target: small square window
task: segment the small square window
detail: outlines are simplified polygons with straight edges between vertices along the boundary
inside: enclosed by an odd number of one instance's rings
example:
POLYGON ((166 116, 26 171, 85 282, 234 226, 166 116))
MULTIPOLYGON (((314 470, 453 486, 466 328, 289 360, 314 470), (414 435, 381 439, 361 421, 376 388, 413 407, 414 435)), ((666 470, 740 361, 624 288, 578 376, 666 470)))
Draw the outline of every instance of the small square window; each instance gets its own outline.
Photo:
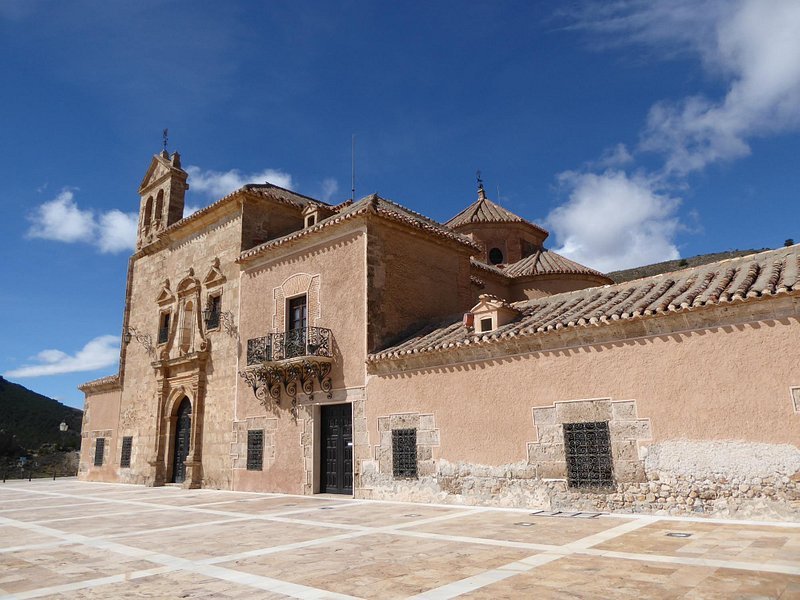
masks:
POLYGON ((490 317, 488 318, 482 318, 480 321, 480 332, 487 332, 492 330, 492 318, 490 317))
POLYGON ((261 471, 263 467, 264 430, 249 430, 247 442, 247 460, 246 469, 252 471, 261 471))
POLYGON ((120 468, 130 468, 131 464, 132 444, 132 437, 128 436, 122 438, 122 445, 120 463, 120 468))
POLYGON ((564 423, 564 436, 568 478, 568 486, 573 487, 585 487, 602 488, 613 487, 614 483, 609 427, 607 422, 588 422, 584 423, 564 423))
POLYGON ((393 474, 395 478, 411 478, 415 479, 418 477, 417 460, 416 429, 392 429, 393 474))
POLYGON ((96 443, 94 461, 94 466, 102 466, 104 457, 105 442, 105 438, 97 438, 96 443))
POLYGON ((306 216, 305 225, 306 228, 312 226, 316 224, 316 214, 313 214, 313 213, 306 216))

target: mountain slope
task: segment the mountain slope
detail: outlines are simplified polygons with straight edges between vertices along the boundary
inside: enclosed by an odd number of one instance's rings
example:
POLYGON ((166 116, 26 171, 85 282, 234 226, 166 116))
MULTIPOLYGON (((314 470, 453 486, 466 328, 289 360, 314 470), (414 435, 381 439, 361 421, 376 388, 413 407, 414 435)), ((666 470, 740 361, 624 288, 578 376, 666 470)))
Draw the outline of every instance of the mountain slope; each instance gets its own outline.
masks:
POLYGON ((42 444, 52 444, 74 448, 80 446, 80 433, 83 414, 81 410, 65 406, 57 401, 32 391, 18 384, 9 381, 0 376, 0 439, 0 454, 3 454, 3 446, 13 445, 12 440, 18 445, 29 451, 37 450, 42 444), (68 426, 67 432, 61 432, 59 426, 64 421, 68 426))
POLYGON ((753 249, 747 250, 734 250, 723 252, 698 255, 693 257, 668 261, 607 273, 607 276, 612 279, 615 283, 620 283, 651 276, 676 271, 687 268, 699 266, 727 259, 734 258, 768 250, 768 247, 760 250, 753 249))

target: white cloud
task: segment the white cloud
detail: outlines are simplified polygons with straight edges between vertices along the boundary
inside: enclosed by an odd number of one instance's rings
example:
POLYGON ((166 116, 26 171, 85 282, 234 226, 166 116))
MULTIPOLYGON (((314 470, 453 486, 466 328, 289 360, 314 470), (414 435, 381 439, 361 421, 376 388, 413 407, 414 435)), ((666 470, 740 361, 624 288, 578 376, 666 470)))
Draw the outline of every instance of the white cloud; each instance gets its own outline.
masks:
POLYGON ((124 213, 118 210, 113 210, 95 215, 93 211, 80 209, 74 198, 74 190, 64 189, 52 200, 39 205, 30 216, 31 226, 27 233, 27 237, 45 239, 69 243, 81 242, 95 245, 102 253, 113 253, 134 249, 136 240, 137 217, 136 213, 124 213))
POLYGON ((677 258, 679 254, 673 240, 679 225, 676 213, 680 200, 658 192, 653 182, 641 177, 630 177, 622 171, 609 170, 601 174, 583 173, 563 173, 560 181, 570 189, 569 201, 553 210, 547 218, 548 225, 552 228, 561 244, 555 251, 581 263, 605 272, 677 258))
POLYGON ((24 365, 3 374, 4 377, 17 378, 36 377, 95 370, 110 367, 118 362, 120 349, 118 336, 104 335, 91 340, 73 356, 56 349, 49 349, 39 352, 34 358, 35 364, 24 365))
POLYGON ((245 174, 236 169, 223 172, 202 169, 196 166, 188 166, 186 170, 190 176, 189 182, 192 190, 198 192, 203 193, 217 200, 249 183, 263 183, 268 182, 283 188, 292 189, 293 183, 291 175, 282 171, 273 169, 266 169, 262 171, 250 174, 245 174))
POLYGON ((695 0, 620 0, 584 4, 570 28, 597 34, 602 45, 635 44, 651 48, 661 60, 679 55, 698 57, 709 75, 721 79, 727 91, 716 98, 697 93, 675 100, 663 100, 651 106, 636 152, 653 152, 663 156, 663 165, 649 175, 631 175, 619 169, 626 167, 633 170, 636 157, 621 143, 585 166, 586 172, 562 174, 561 181, 571 190, 568 202, 552 211, 548 219, 561 246, 556 250, 578 261, 605 271, 677 258, 679 254, 674 241, 677 231, 687 228, 677 219, 679 200, 671 196, 669 190, 686 188, 688 175, 716 163, 749 155, 751 139, 800 129, 800 0, 707 0, 699 5, 695 0))
POLYGON ((723 97, 711 98, 697 94, 680 99, 658 102, 651 108, 640 146, 642 150, 662 153, 665 158, 664 172, 670 175, 682 176, 720 161, 728 161, 748 155, 750 151, 749 139, 800 128, 800 5, 797 0, 739 0, 734 2, 710 1, 698 5, 695 0, 628 1, 590 6, 579 21, 578 27, 612 37, 619 43, 647 44, 668 57, 676 53, 690 53, 698 56, 709 73, 722 79, 727 91, 723 97))
POLYGON ((64 189, 53 200, 46 202, 39 206, 30 218, 33 224, 28 232, 28 237, 46 239, 70 243, 79 241, 90 242, 95 228, 94 216, 91 211, 84 211, 80 210, 74 200, 74 192, 69 189, 64 189))
POLYGON ((324 202, 329 202, 338 191, 339 188, 337 180, 333 178, 327 178, 322 181, 322 189, 320 199, 324 202))
POLYGON ((124 213, 118 210, 113 210, 100 216, 98 229, 99 237, 97 240, 97 244, 101 251, 113 253, 134 249, 137 235, 138 219, 136 213, 124 213))

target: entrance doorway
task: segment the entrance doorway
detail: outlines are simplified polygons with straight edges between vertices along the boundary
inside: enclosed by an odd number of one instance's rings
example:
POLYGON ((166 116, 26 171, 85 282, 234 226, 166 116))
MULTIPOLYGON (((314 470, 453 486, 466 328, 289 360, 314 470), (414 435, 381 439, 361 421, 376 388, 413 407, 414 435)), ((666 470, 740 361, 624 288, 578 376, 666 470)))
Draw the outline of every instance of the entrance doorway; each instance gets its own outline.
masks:
POLYGON ((191 403, 188 398, 184 397, 178 409, 175 432, 173 465, 172 476, 172 482, 177 483, 184 483, 186 476, 186 467, 185 462, 189 454, 191 433, 191 420, 192 408, 191 403))
POLYGON ((352 413, 350 404, 321 406, 321 416, 320 481, 319 492, 324 493, 353 494, 353 470, 352 413))

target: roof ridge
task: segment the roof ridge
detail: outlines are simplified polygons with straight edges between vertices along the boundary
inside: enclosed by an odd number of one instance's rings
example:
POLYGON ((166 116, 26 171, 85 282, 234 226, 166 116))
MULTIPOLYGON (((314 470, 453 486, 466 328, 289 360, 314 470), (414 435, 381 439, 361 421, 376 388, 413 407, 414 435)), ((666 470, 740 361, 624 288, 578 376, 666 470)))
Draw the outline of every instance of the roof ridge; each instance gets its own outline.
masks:
POLYGON ((426 335, 412 337, 394 346, 368 356, 368 362, 401 359, 412 354, 417 355, 455 350, 461 347, 503 342, 507 340, 580 327, 608 325, 614 322, 653 317, 733 303, 746 302, 787 294, 796 295, 800 290, 800 244, 688 268, 671 274, 659 274, 632 281, 555 294, 551 296, 514 303, 514 307, 523 312, 522 317, 492 333, 476 334, 455 323, 426 335))

